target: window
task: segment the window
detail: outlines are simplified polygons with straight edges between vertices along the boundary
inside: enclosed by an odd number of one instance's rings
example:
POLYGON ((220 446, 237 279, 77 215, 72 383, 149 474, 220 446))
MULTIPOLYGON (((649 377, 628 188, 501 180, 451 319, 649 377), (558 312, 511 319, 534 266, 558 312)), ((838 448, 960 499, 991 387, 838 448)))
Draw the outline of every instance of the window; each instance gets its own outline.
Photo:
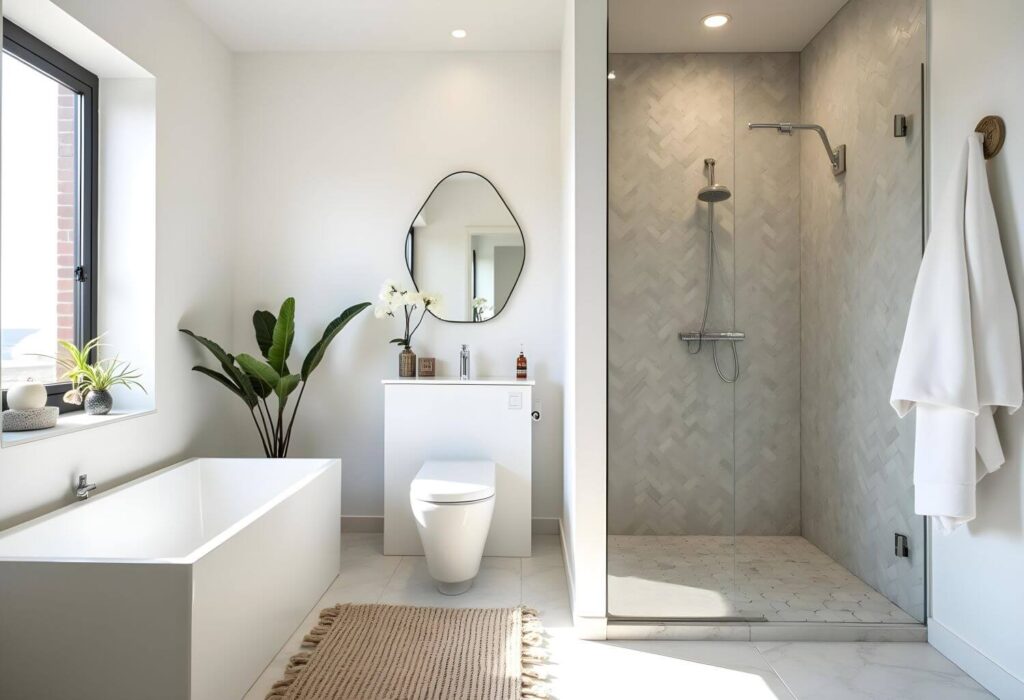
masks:
POLYGON ((70 411, 77 407, 62 404, 61 397, 69 387, 51 357, 57 354, 59 339, 82 344, 96 335, 96 294, 98 77, 10 22, 4 20, 2 64, 2 174, 0 178, 0 341, 0 382, 5 390, 11 382, 29 379, 48 383, 51 404, 70 411))

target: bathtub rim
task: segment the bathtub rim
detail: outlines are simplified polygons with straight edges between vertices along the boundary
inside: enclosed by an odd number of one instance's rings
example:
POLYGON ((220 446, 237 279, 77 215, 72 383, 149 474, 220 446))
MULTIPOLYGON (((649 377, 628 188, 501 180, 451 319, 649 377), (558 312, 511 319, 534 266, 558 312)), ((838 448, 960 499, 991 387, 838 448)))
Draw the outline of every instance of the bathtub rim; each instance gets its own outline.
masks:
POLYGON ((84 508, 131 487, 193 462, 204 461, 235 462, 251 461, 290 462, 323 462, 321 467, 299 479, 213 537, 186 555, 178 557, 144 558, 19 556, 0 556, 0 563, 46 563, 121 564, 192 565, 264 515, 321 476, 337 464, 340 470, 341 459, 337 458, 303 458, 227 457, 192 457, 167 466, 99 493, 83 501, 77 501, 0 532, 0 540, 19 532, 41 524, 73 509, 84 508))

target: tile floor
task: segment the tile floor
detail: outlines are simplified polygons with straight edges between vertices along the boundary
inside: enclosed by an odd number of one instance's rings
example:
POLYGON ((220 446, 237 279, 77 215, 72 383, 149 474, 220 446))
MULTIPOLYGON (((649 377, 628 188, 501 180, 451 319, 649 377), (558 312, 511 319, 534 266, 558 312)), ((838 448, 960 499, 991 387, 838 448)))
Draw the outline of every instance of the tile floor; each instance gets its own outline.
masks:
POLYGON ((539 609, 545 622, 551 654, 551 696, 560 700, 614 698, 703 700, 846 699, 940 700, 990 698, 990 694, 932 648, 922 643, 784 643, 646 641, 593 642, 576 639, 571 626, 565 577, 557 536, 535 536, 532 559, 486 558, 474 587, 461 597, 443 597, 434 590, 421 557, 383 557, 380 534, 347 534, 343 536, 342 573, 243 700, 262 700, 272 683, 281 676, 288 657, 296 651, 302 635, 314 624, 316 610, 342 602, 384 602, 420 605, 483 606, 513 606, 523 602, 539 609))
POLYGON ((729 618, 783 622, 917 623, 912 617, 800 536, 609 536, 609 611, 614 616, 642 618, 729 618))

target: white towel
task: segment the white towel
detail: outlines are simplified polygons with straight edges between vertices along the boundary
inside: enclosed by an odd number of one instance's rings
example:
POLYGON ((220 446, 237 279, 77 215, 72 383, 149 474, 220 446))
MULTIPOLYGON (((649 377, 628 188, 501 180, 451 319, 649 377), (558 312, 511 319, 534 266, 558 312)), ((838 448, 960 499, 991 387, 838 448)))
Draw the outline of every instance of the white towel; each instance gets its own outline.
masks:
POLYGON ((1020 408, 1024 392, 1018 320, 987 180, 980 134, 972 134, 930 235, 917 278, 890 402, 901 418, 917 405, 914 484, 916 513, 936 517, 941 529, 947 533, 975 517, 975 491, 977 480, 1001 467, 1004 457, 992 414, 997 406, 1006 406, 1012 412, 1020 408))

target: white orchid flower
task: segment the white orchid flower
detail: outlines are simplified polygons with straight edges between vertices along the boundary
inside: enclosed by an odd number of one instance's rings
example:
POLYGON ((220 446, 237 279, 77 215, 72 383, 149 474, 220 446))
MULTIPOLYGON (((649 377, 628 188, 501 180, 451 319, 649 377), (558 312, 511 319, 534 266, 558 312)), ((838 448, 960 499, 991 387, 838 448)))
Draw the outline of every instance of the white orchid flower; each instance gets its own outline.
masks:
POLYGON ((400 289, 395 281, 388 279, 384 283, 379 294, 379 300, 386 302, 390 306, 394 305, 395 296, 403 294, 403 290, 400 289))

